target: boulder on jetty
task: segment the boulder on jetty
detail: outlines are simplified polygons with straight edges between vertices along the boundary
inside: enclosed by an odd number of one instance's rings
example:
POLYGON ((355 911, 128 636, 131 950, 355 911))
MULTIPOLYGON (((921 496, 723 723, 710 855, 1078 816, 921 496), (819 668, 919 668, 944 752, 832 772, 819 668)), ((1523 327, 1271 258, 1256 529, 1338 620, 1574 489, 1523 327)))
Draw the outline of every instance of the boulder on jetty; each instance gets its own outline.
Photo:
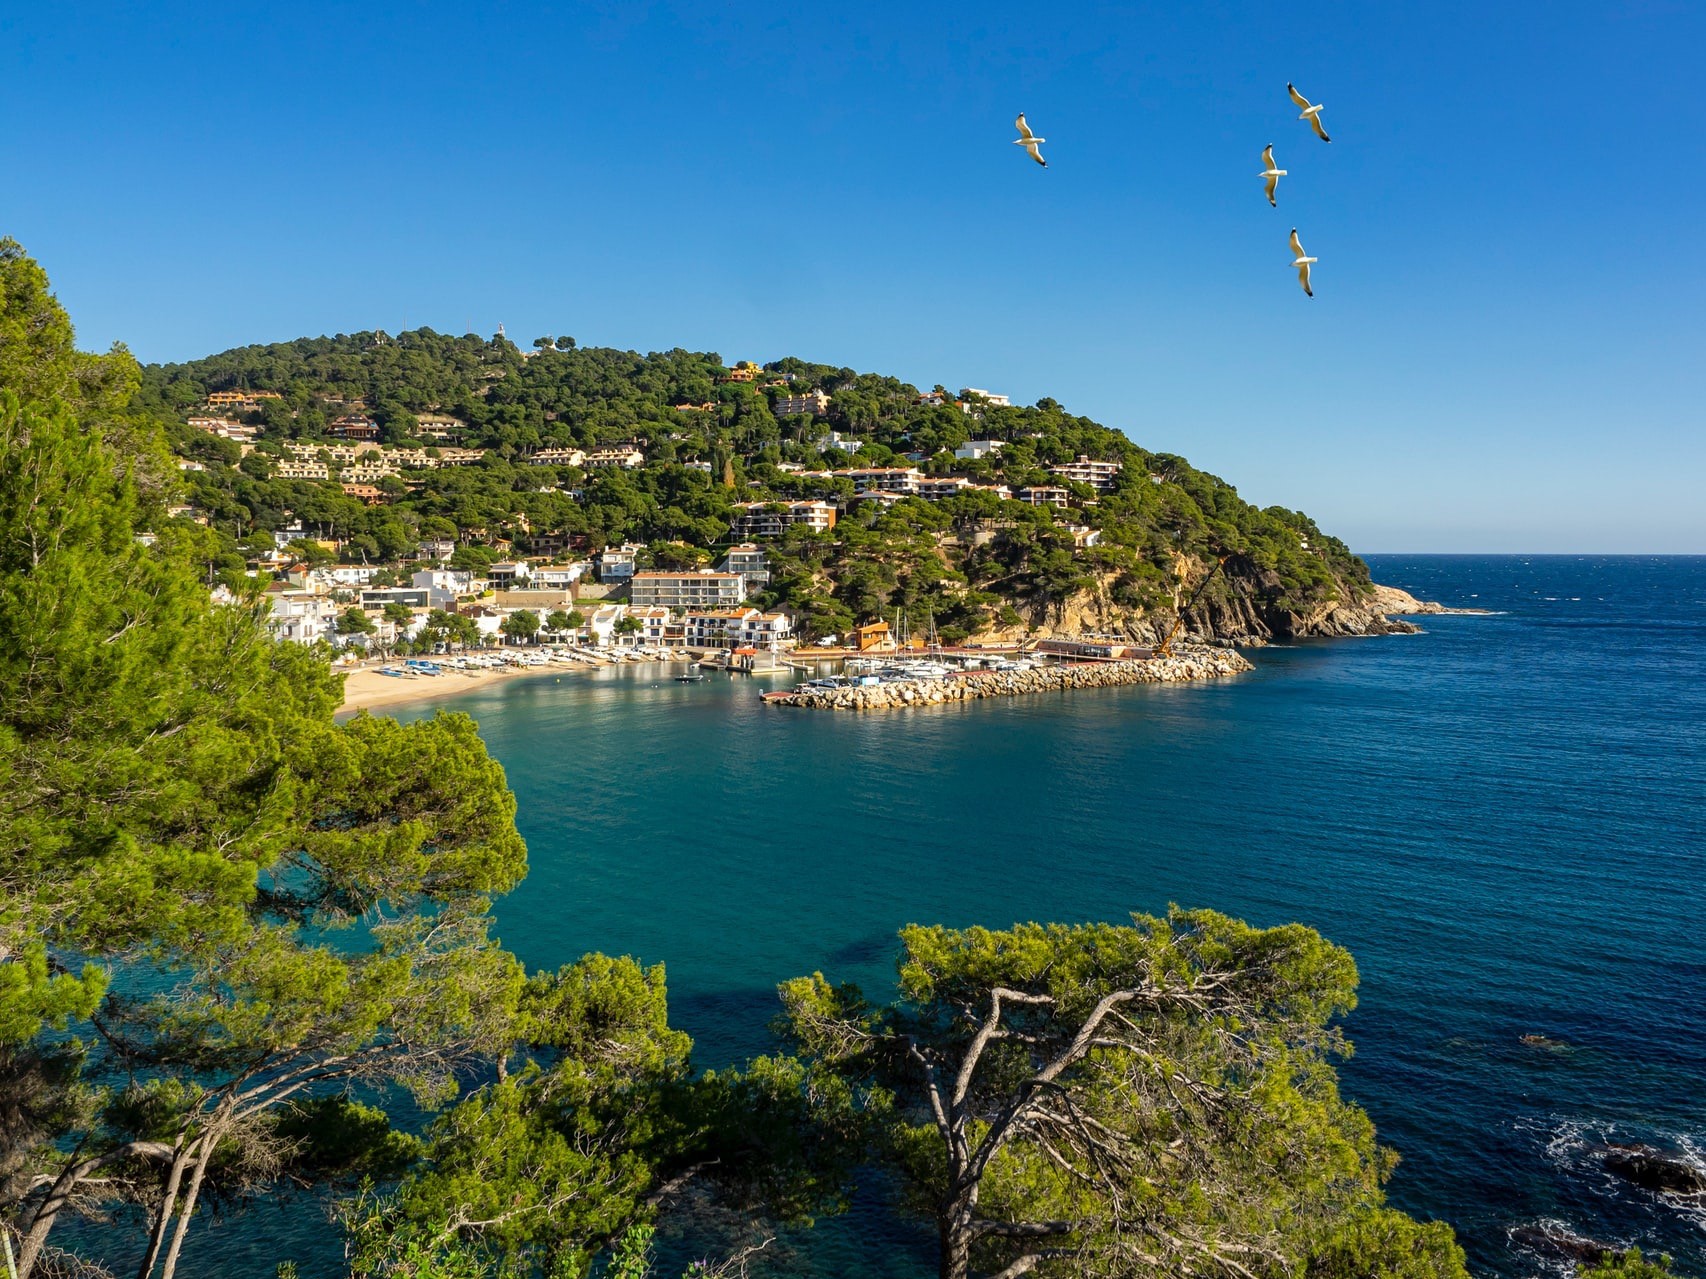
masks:
POLYGON ((821 709, 862 711, 933 705, 989 698, 1136 684, 1206 680, 1244 673, 1255 668, 1236 651, 1215 649, 1176 654, 1172 657, 1057 666, 1019 671, 983 671, 941 680, 895 682, 839 688, 801 688, 789 693, 767 697, 767 704, 821 709))
POLYGON ((1652 1146, 1638 1143, 1608 1143, 1604 1149, 1604 1165, 1607 1170, 1642 1188, 1672 1194, 1706 1194, 1706 1171, 1684 1158, 1664 1152, 1652 1146))

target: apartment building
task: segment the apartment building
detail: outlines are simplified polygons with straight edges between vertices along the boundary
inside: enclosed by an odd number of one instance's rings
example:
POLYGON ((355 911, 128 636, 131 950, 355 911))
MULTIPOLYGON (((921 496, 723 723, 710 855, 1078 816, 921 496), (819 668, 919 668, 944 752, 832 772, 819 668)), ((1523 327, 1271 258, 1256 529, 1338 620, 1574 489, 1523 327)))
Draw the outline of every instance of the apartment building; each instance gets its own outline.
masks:
POLYGON ((1122 463, 1093 460, 1081 454, 1073 462, 1052 467, 1050 472, 1064 480, 1088 484, 1102 491, 1112 489, 1116 477, 1122 468, 1122 463))
POLYGON ((820 533, 833 528, 838 514, 837 506, 828 502, 812 500, 808 501, 755 501, 736 504, 736 515, 731 523, 732 536, 743 538, 781 536, 787 529, 799 525, 820 533))
POLYGON ((655 607, 701 609, 739 606, 745 597, 745 584, 740 574, 699 570, 686 572, 635 572, 631 580, 631 603, 637 607, 655 607))
POLYGON ((827 414, 831 397, 820 389, 799 394, 778 396, 772 403, 772 412, 778 416, 808 414, 821 417, 827 414))

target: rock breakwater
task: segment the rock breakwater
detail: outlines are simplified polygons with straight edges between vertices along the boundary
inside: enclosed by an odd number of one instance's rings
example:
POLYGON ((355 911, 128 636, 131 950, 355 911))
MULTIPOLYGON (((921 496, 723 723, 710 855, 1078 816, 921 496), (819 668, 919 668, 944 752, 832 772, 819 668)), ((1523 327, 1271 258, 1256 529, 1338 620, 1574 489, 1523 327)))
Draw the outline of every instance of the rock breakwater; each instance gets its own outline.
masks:
POLYGON ((1001 697, 1137 684, 1206 680, 1239 674, 1254 668, 1236 651, 1215 649, 1182 653, 1171 657, 1051 667, 1011 672, 976 672, 943 680, 898 682, 841 688, 802 688, 790 693, 767 695, 767 704, 821 709, 865 711, 940 704, 1001 697))

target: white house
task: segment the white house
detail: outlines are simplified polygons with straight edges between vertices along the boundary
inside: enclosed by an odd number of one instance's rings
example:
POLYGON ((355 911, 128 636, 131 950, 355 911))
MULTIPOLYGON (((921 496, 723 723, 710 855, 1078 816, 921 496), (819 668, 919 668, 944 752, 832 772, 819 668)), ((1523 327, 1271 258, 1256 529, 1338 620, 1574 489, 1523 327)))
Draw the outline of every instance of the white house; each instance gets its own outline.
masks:
POLYGON ((589 468, 610 467, 620 467, 626 469, 633 469, 643 466, 646 457, 643 452, 635 448, 623 446, 596 450, 586 455, 584 465, 589 468))
POLYGON ((730 548, 720 568, 724 572, 739 574, 744 579, 746 591, 749 595, 765 586, 769 580, 767 556, 763 549, 751 543, 743 543, 730 548))
POLYGON ((587 455, 584 450, 570 447, 541 449, 527 459, 530 465, 538 466, 553 465, 580 467, 587 461, 587 455))
POLYGON ((529 580, 530 589, 548 590, 559 589, 568 590, 592 568, 589 561, 577 561, 568 565, 542 566, 533 568, 529 580))
POLYGON ((283 588, 283 584, 276 583, 267 589, 266 595, 271 611, 267 621, 274 638, 308 644, 333 638, 339 606, 327 596, 318 592, 283 588))
POLYGON ((1000 452, 1006 442, 986 439, 968 441, 954 449, 954 456, 960 460, 976 460, 1000 452))
POLYGON ((276 547, 281 550, 288 546, 291 542, 304 539, 307 535, 305 527, 300 519, 296 519, 289 524, 274 531, 272 535, 276 547))
POLYGON ((626 611, 624 606, 616 604, 606 604, 595 609, 587 617, 587 626, 593 646, 599 648, 608 647, 613 643, 615 625, 624 615, 626 611))
POLYGON ((1094 460, 1081 453, 1074 462, 1058 465, 1051 468, 1053 474, 1062 479, 1091 485, 1101 491, 1106 491, 1112 488, 1122 467, 1122 463, 1094 460))
POLYGON ((791 620, 786 614, 749 612, 742 618, 739 630, 740 643, 763 650, 773 651, 790 646, 794 639, 791 620))
POLYGON ((411 587, 427 591, 429 607, 450 608, 459 596, 473 592, 473 575, 466 571, 446 569, 418 570, 411 575, 411 587))
POLYGON ((620 547, 606 549, 598 555, 598 577, 601 582, 624 581, 633 578, 635 570, 635 555, 642 548, 631 544, 626 544, 620 547))
POLYGON ((325 571, 325 575, 336 587, 357 587, 367 585, 380 571, 378 566, 364 565, 335 565, 325 571))

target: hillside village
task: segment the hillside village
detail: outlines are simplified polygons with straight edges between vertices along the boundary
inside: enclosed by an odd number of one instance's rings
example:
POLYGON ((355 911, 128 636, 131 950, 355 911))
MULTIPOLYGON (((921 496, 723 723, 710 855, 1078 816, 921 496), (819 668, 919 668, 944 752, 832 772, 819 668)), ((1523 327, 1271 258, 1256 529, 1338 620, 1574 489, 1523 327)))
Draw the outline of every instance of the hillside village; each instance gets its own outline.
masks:
POLYGON ((1301 514, 1248 506, 1224 483, 1046 400, 1027 408, 979 387, 920 389, 893 379, 789 359, 765 365, 676 350, 644 356, 542 337, 524 352, 504 336, 451 338, 425 330, 393 336, 375 333, 240 349, 190 364, 148 367, 139 405, 167 422, 183 484, 166 518, 203 531, 211 585, 222 600, 264 595, 275 634, 291 641, 401 651, 547 639, 598 646, 784 649, 799 644, 879 643, 908 631, 946 640, 1092 631, 1148 639, 1171 621, 1181 591, 1224 557, 1227 571, 1192 624, 1228 639, 1302 631, 1367 592, 1366 567, 1301 514))

